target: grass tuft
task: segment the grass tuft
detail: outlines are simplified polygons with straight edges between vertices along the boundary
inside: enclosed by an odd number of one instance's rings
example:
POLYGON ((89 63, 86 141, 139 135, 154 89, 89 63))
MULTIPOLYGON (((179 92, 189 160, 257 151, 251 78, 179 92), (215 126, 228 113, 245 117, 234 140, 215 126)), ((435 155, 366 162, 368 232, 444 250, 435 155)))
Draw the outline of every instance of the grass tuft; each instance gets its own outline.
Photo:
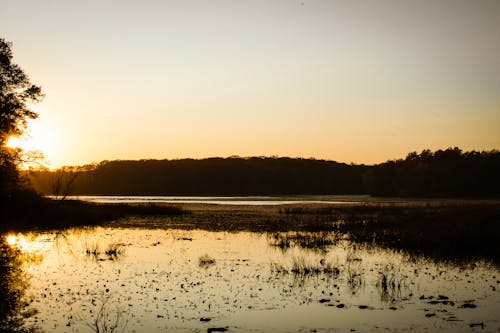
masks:
POLYGON ((209 254, 206 254, 199 257, 198 260, 199 267, 206 268, 207 268, 215 264, 216 262, 216 260, 208 255, 209 254))

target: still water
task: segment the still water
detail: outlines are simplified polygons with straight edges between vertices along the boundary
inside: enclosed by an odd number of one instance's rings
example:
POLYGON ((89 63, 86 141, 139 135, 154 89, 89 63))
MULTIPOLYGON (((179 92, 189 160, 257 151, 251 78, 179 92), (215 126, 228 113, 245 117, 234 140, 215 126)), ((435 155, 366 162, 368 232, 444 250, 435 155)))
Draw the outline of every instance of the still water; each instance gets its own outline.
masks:
POLYGON ((23 269, 29 279, 25 296, 31 315, 27 320, 47 332, 92 332, 115 326, 118 332, 208 332, 226 329, 230 332, 359 332, 427 331, 432 332, 500 332, 500 270, 484 261, 464 264, 438 263, 392 251, 358 246, 329 234, 297 233, 263 234, 244 232, 235 233, 200 231, 93 228, 68 230, 63 233, 40 233, 18 234, 10 245, 19 249, 23 255, 23 269), (337 239, 330 245, 313 245, 320 239, 337 239), (308 239, 305 243, 286 240, 308 239))
POLYGON ((303 196, 207 196, 69 196, 68 199, 75 199, 85 201, 100 203, 151 203, 155 204, 162 203, 188 203, 209 204, 232 205, 272 205, 295 204, 309 204, 313 203, 328 204, 360 204, 372 202, 375 203, 395 203, 413 201, 423 201, 435 202, 436 200, 398 198, 374 197, 367 195, 305 195, 303 196))

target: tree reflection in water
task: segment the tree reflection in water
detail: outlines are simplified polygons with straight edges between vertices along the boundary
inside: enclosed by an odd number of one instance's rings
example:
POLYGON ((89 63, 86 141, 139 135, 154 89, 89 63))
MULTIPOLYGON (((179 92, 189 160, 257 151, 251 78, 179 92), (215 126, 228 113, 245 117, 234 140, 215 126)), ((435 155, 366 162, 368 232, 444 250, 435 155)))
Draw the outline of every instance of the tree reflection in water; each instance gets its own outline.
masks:
POLYGON ((39 330, 31 325, 27 325, 25 321, 35 313, 33 309, 29 309, 28 304, 25 298, 25 292, 28 286, 28 278, 22 269, 22 258, 20 250, 11 245, 6 242, 6 238, 3 234, 0 238, 0 328, 0 332, 38 332, 39 330))

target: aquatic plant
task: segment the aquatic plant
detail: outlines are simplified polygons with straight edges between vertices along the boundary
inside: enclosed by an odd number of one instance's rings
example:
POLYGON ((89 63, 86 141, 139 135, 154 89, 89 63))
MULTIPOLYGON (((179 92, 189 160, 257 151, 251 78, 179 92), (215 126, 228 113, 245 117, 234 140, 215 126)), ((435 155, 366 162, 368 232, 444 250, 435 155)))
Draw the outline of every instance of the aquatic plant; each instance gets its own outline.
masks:
POLYGON ((95 318, 89 323, 86 325, 89 327, 96 333, 106 333, 121 332, 125 332, 126 328, 128 324, 128 316, 124 316, 128 313, 122 310, 117 307, 111 310, 108 304, 112 296, 107 296, 103 301, 97 313, 95 318))
POLYGON ((216 263, 216 260, 208 255, 209 254, 206 254, 199 257, 198 260, 199 267, 206 268, 216 263))
POLYGON ((327 274, 333 274, 337 275, 339 271, 337 268, 325 263, 321 261, 317 264, 306 261, 304 257, 294 257, 292 265, 291 272, 296 275, 311 275, 324 273, 327 274))
POLYGON ((289 270, 283 264, 274 262, 272 262, 271 261, 270 266, 271 273, 280 274, 281 274, 285 275, 289 273, 289 270))
POLYGON ((337 277, 340 273, 340 269, 336 266, 331 263, 329 263, 324 259, 319 260, 319 262, 312 262, 307 260, 303 257, 293 257, 291 266, 289 268, 282 264, 274 262, 270 264, 271 272, 279 274, 292 274, 296 277, 305 277, 323 274, 329 277, 337 277))
POLYGON ((358 293, 364 285, 365 281, 363 271, 359 261, 355 262, 347 262, 346 267, 346 282, 353 295, 354 294, 358 293))
POLYGON ((375 285, 380 295, 382 301, 389 302, 394 302, 401 299, 403 296, 403 291, 408 288, 409 284, 408 276, 404 275, 400 272, 400 268, 392 264, 386 264, 378 273, 378 278, 375 285))
POLYGON ((86 256, 91 257, 95 260, 105 260, 101 257, 104 255, 108 260, 115 260, 124 254, 123 244, 114 242, 109 244, 103 252, 101 248, 97 242, 95 242, 90 244, 88 243, 85 244, 85 252, 86 256))
POLYGON ((285 251, 290 248, 295 247, 319 251, 327 251, 328 247, 337 244, 339 238, 337 234, 330 232, 294 232, 292 233, 289 232, 285 233, 273 233, 268 235, 269 243, 272 246, 277 247, 285 251))
POLYGON ((85 253, 87 256, 91 256, 97 259, 100 253, 100 251, 97 243, 87 244, 86 242, 85 247, 85 253))
POLYGON ((274 233, 268 236, 269 241, 269 245, 272 246, 279 248, 283 250, 286 250, 292 247, 292 243, 290 238, 287 234, 281 233, 274 233))
POLYGON ((117 243, 110 243, 104 252, 107 257, 111 260, 115 259, 121 255, 125 254, 124 253, 124 251, 123 244, 117 243))
POLYGON ((335 230, 342 234, 349 234, 351 241, 363 244, 371 244, 383 247, 406 251, 415 255, 424 255, 440 261, 473 260, 480 258, 490 259, 498 264, 500 260, 500 249, 497 245, 500 240, 500 205, 496 202, 455 201, 447 203, 435 202, 425 204, 417 202, 409 202, 397 205, 373 205, 345 208, 345 215, 349 210, 353 213, 334 225, 335 230))

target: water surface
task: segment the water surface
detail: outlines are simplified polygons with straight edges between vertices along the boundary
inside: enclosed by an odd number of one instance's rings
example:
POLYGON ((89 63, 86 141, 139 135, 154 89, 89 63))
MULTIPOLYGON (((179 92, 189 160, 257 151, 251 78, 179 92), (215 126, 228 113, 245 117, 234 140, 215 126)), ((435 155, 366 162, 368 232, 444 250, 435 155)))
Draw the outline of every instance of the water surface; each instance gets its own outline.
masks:
MULTIPOLYGON (((286 196, 95 196, 82 195, 78 196, 69 196, 68 199, 74 199, 91 202, 102 203, 151 203, 155 204, 162 203, 190 203, 207 204, 230 205, 272 205, 295 204, 326 204, 339 205, 354 204, 377 203, 389 203, 393 204, 402 203, 414 203, 418 202, 427 203, 455 203, 458 199, 443 199, 437 200, 434 198, 416 198, 380 197, 375 197, 368 195, 308 195, 286 196)), ((469 202, 475 200, 465 200, 469 202)))
POLYGON ((25 256, 24 270, 31 277, 25 295, 33 314, 28 321, 48 332, 95 332, 95 325, 114 324, 128 332, 206 332, 210 328, 226 328, 231 332, 343 332, 352 330, 363 331, 438 331, 443 332, 498 331, 500 327, 500 274, 497 268, 485 262, 454 263, 438 263, 392 251, 357 246, 327 233, 320 236, 337 240, 331 245, 312 246, 298 241, 287 243, 282 239, 318 239, 317 234, 292 233, 266 234, 243 232, 235 233, 199 231, 97 228, 69 230, 63 233, 34 233, 18 235, 15 245, 25 256))

